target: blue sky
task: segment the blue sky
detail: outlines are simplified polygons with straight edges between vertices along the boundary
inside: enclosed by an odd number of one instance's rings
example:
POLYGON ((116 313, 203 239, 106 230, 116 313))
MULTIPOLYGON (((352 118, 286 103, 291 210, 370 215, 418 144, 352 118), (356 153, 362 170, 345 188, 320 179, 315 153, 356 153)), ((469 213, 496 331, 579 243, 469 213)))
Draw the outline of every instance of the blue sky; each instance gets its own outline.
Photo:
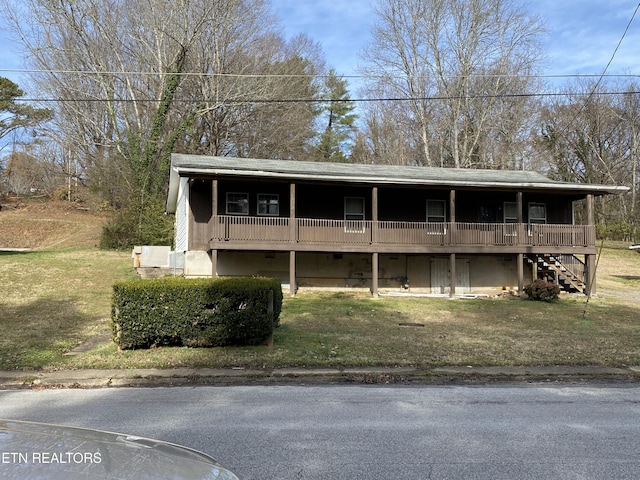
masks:
MULTIPOLYGON (((638 0, 522 0, 528 7, 529 11, 542 19, 548 31, 546 39, 546 51, 548 62, 544 73, 550 75, 601 74, 608 63, 638 4, 638 0)), ((375 20, 370 0, 272 0, 273 9, 281 19, 284 34, 289 37, 303 32, 322 45, 329 66, 335 68, 338 74, 348 76, 357 74, 357 67, 362 49, 369 40, 369 31, 375 20)), ((607 73, 612 74, 640 74, 640 11, 633 22, 607 73)), ((4 41, 6 34, 0 31, 0 74, 19 82, 20 74, 6 71, 22 69, 20 58, 12 53, 12 45, 4 41)))
MULTIPOLYGON (((638 0, 546 0, 528 1, 522 0, 532 14, 539 16, 548 31, 545 37, 548 60, 544 73, 550 75, 601 74, 605 68, 630 21, 638 4, 638 0)), ((369 31, 375 20, 371 0, 272 0, 275 12, 282 19, 285 35, 292 36, 300 32, 305 33, 323 46, 328 65, 334 67, 339 75, 357 75, 357 67, 362 49, 369 40, 369 31)), ((607 73, 612 74, 640 74, 640 12, 638 12, 607 73)))

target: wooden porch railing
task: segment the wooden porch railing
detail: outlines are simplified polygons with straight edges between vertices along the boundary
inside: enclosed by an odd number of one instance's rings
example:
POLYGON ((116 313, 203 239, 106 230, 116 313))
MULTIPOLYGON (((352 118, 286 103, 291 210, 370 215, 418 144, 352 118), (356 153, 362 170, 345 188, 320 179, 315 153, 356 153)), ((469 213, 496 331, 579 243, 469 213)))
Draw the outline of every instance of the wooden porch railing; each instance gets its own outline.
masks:
POLYGON ((218 216, 213 218, 212 239, 222 241, 257 241, 286 242, 290 242, 289 225, 289 218, 281 217, 260 217, 238 216, 218 216))
POLYGON ((582 246, 586 247, 595 245, 595 227, 585 225, 535 224, 495 223, 441 223, 390 221, 354 221, 300 218, 294 220, 293 231, 288 217, 215 216, 212 222, 212 241, 240 241, 291 242, 313 244, 367 245, 373 244, 390 245, 477 246, 582 246))

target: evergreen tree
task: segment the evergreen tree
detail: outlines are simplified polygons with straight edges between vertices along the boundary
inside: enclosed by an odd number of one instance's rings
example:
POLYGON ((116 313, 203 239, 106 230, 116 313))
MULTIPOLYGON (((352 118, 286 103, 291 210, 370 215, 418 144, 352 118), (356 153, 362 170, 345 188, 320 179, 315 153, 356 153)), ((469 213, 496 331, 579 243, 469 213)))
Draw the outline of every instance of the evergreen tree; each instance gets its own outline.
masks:
POLYGON ((25 104, 19 103, 16 101, 25 94, 16 83, 4 77, 0 77, 0 140, 17 129, 33 127, 50 118, 51 116, 51 111, 47 109, 37 109, 25 104))
POLYGON ((350 156, 350 151, 352 147, 352 138, 356 128, 355 123, 357 116, 353 112, 356 106, 349 98, 347 87, 347 81, 335 75, 335 70, 331 69, 325 79, 324 88, 325 103, 322 108, 320 133, 317 148, 321 161, 346 162, 350 156))

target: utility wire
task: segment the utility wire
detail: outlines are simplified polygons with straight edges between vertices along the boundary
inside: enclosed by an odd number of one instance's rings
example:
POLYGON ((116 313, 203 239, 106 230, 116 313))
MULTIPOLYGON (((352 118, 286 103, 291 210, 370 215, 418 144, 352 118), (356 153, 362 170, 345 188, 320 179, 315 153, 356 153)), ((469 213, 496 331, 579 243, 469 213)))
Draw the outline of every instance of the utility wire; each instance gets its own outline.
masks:
MULTIPOLYGON (((344 102, 359 103, 386 102, 440 101, 467 99, 522 98, 535 97, 580 96, 588 95, 590 99, 594 95, 594 91, 587 93, 555 92, 527 93, 503 94, 496 95, 458 96, 405 97, 383 97, 350 99, 350 98, 335 99, 331 98, 316 98, 267 99, 251 98, 215 101, 204 99, 176 99, 175 102, 184 103, 216 104, 229 106, 234 105, 263 104, 272 103, 276 104, 299 103, 340 103, 344 102)), ((80 103, 84 102, 93 103, 158 103, 162 99, 123 99, 77 98, 23 98, 21 102, 33 103, 37 102, 46 103, 80 103)), ((610 96, 617 95, 640 94, 640 91, 630 91, 625 91, 602 92, 597 94, 610 96)))
MULTIPOLYGON (((516 74, 483 74, 479 73, 466 75, 447 75, 449 79, 462 78, 529 78, 542 79, 599 78, 605 77, 614 78, 640 78, 640 73, 616 74, 533 74, 526 75, 516 74)), ((0 68, 0 72, 9 73, 32 74, 62 74, 85 75, 127 75, 158 76, 169 75, 165 72, 141 71, 107 71, 66 70, 46 69, 4 69, 0 68)), ((330 78, 333 76, 320 74, 278 74, 260 73, 250 74, 246 73, 181 72, 170 74, 187 77, 221 77, 258 79, 279 78, 330 78)), ((401 78, 401 75, 382 74, 378 75, 349 75, 335 74, 334 76, 343 79, 382 79, 401 78)), ((426 74, 413 78, 427 78, 426 74)))

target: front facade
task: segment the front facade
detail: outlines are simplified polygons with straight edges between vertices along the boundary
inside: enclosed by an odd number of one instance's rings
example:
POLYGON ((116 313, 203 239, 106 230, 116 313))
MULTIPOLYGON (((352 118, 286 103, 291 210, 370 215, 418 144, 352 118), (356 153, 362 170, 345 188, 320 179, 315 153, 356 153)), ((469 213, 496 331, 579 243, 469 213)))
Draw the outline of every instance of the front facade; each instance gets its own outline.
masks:
POLYGON ((518 291, 537 277, 556 281, 569 291, 594 292, 596 247, 593 205, 594 196, 623 193, 626 187, 561 183, 531 172, 450 169, 228 158, 173 154, 167 212, 176 214, 176 252, 185 252, 185 276, 270 276, 280 278, 293 295, 300 288, 369 288, 375 297, 380 292, 407 292, 445 295, 482 294, 518 291), (576 226, 574 211, 575 201, 586 201, 586 221, 576 226))

